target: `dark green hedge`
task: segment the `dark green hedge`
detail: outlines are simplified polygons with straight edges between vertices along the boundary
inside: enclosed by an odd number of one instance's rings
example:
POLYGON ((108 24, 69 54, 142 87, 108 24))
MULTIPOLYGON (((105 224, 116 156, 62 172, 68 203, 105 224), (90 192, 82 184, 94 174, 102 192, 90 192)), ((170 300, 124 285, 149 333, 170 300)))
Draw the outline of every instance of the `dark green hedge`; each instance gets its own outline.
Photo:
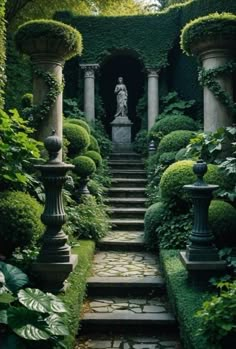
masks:
POLYGON ((5 52, 6 54, 5 39, 6 41, 5 34, 6 29, 5 26, 5 22, 4 18, 5 14, 5 4, 6 0, 1 0, 0 7, 0 108, 3 108, 4 102, 4 96, 5 76, 5 57, 6 59, 5 52))
POLYGON ((194 317, 195 312, 200 309, 203 302, 209 298, 209 293, 198 290, 190 286, 187 280, 187 273, 179 259, 179 250, 162 250, 160 253, 160 258, 162 269, 163 269, 170 303, 179 323, 181 338, 185 349, 205 349, 209 348, 203 335, 197 336, 197 332, 200 327, 200 319, 194 317))

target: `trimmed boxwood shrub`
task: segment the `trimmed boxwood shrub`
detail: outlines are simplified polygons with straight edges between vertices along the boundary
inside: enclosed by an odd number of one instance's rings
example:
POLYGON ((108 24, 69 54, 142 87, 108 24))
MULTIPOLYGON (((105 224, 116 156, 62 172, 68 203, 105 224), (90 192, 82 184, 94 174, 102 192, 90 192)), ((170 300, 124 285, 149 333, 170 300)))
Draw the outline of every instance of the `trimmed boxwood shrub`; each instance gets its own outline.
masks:
POLYGON ((166 152, 162 154, 159 159, 159 162, 162 164, 168 165, 174 162, 175 162, 175 160, 176 152, 166 152))
POLYGON ((23 95, 21 99, 21 104, 22 108, 28 108, 32 107, 33 103, 33 94, 29 93, 27 93, 23 95))
POLYGON ((88 134, 86 130, 82 127, 78 125, 66 123, 63 128, 63 132, 65 137, 69 142, 68 149, 69 156, 72 156, 80 154, 85 151, 89 145, 90 139, 88 134))
POLYGON ((26 193, 17 191, 7 191, 0 194, 0 236, 1 242, 0 247, 2 255, 10 255, 16 247, 25 248, 23 247, 28 247, 37 241, 43 233, 44 229, 44 225, 42 224, 40 219, 43 209, 41 205, 37 202, 38 201, 26 193))
MULTIPOLYGON (((182 187, 187 184, 193 184, 197 180, 196 176, 193 172, 193 166, 195 162, 191 160, 182 160, 170 165, 165 171, 161 177, 160 186, 161 197, 165 200, 187 200, 188 196, 187 192, 182 187)), ((216 184, 223 188, 225 182, 225 178, 219 169, 217 165, 209 164, 208 167, 208 171, 204 177, 204 180, 209 184, 216 184)))
POLYGON ((170 115, 156 122, 153 126, 151 130, 151 132, 160 132, 164 135, 168 134, 171 132, 178 130, 188 130, 193 131, 197 130, 197 127, 195 121, 189 117, 184 115, 170 115))
POLYGON ((189 22, 185 26, 182 30, 181 37, 181 42, 180 42, 182 50, 187 54, 190 55, 193 53, 192 48, 199 43, 205 41, 221 39, 225 37, 228 39, 233 39, 236 35, 236 16, 231 13, 213 13, 206 16, 200 17, 189 22))
POLYGON ((209 226, 216 239, 216 243, 219 248, 236 246, 236 209, 230 204, 226 202, 218 200, 213 200, 210 205, 209 210, 209 226))
POLYGON ((85 178, 93 174, 96 170, 96 166, 93 160, 90 158, 86 156, 79 156, 73 159, 73 164, 75 167, 73 171, 80 177, 85 178))
POLYGON ((100 153, 100 148, 98 142, 94 136, 92 135, 90 135, 90 143, 88 149, 88 150, 92 150, 97 152, 100 153))
POLYGON ((94 161, 97 168, 101 166, 102 164, 102 159, 101 155, 98 152, 90 150, 88 151, 87 151, 84 155, 90 158, 94 161))
POLYGON ((81 55, 82 49, 82 38, 80 33, 75 29, 69 25, 53 20, 48 20, 41 19, 29 21, 20 26, 17 31, 15 35, 15 40, 17 48, 21 53, 30 55, 36 51, 42 51, 42 53, 48 52, 57 53, 67 60, 78 54, 81 55), (35 45, 36 42, 41 44, 35 45))
POLYGON ((176 152, 182 148, 186 147, 189 143, 190 139, 194 137, 194 133, 190 131, 186 130, 178 130, 170 133, 163 137, 159 144, 157 151, 159 155, 160 155, 167 152, 176 152))
POLYGON ((144 238, 146 245, 147 243, 148 248, 153 249, 157 248, 158 243, 156 230, 159 225, 161 224, 162 220, 162 216, 165 211, 165 206, 161 201, 150 206, 147 210, 145 214, 144 221, 144 238))
POLYGON ((69 118, 69 116, 66 120, 66 122, 78 125, 84 128, 88 133, 89 135, 91 132, 90 128, 87 122, 83 120, 79 119, 69 118))

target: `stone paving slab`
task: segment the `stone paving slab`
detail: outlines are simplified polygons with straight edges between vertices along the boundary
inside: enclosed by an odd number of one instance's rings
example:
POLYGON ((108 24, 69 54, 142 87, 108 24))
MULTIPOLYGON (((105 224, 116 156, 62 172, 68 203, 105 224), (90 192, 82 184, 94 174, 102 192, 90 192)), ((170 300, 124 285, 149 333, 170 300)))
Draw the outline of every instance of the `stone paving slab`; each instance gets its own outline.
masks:
POLYGON ((141 231, 118 231, 111 231, 113 232, 109 232, 101 241, 120 242, 143 242, 144 240, 144 233, 141 231))
POLYGON ((102 298, 98 297, 100 298, 95 298, 87 299, 84 305, 84 313, 111 313, 115 314, 119 313, 120 314, 124 312, 132 314, 145 314, 149 313, 154 314, 167 313, 169 310, 163 298, 159 297, 132 298, 122 297, 110 297, 102 298))
POLYGON ((169 337, 170 339, 154 336, 111 336, 111 338, 92 338, 84 337, 80 338, 77 345, 75 349, 181 349, 180 344, 175 337, 170 335, 169 337))
POLYGON ((156 255, 145 252, 111 252, 101 251, 96 253, 93 264, 92 275, 90 276, 111 277, 136 277, 138 278, 154 276, 159 276, 160 272, 158 267, 156 255))

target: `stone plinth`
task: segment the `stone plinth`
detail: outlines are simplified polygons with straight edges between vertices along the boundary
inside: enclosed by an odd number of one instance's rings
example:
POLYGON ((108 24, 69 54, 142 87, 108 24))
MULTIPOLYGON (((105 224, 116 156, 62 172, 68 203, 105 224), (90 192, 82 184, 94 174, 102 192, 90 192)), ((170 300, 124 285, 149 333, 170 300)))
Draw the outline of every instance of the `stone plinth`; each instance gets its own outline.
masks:
POLYGON ((117 117, 111 122, 112 130, 112 136, 113 150, 122 151, 131 150, 131 129, 132 123, 127 116, 123 117, 117 117))

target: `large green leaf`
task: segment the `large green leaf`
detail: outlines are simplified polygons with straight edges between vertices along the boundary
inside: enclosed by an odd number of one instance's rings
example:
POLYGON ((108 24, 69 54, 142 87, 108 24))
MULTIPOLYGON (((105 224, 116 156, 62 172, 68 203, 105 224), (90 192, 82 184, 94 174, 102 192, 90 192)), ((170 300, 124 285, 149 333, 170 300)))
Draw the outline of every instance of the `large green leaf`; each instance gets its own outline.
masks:
POLYGON ((0 348, 3 349, 16 349, 14 348, 21 349, 26 349, 25 345, 24 344, 20 338, 14 334, 9 334, 11 335, 7 335, 0 339, 0 348))
POLYGON ((35 289, 27 288, 24 290, 20 290, 18 293, 18 298, 21 304, 22 304, 29 309, 35 311, 43 313, 47 313, 56 312, 61 313, 66 312, 63 302, 55 296, 51 294, 45 293, 38 289, 35 289))
POLYGON ((52 335, 61 336, 65 336, 69 335, 69 333, 68 329, 63 320, 62 317, 56 314, 52 314, 47 318, 45 320, 47 323, 49 327, 49 329, 48 329, 52 335))
POLYGON ((26 285, 29 281, 27 275, 24 273, 18 268, 9 264, 3 263, 5 262, 0 262, 0 271, 4 274, 5 280, 5 285, 11 292, 15 293, 21 288, 26 285))
POLYGON ((29 340, 46 340, 50 338, 50 334, 46 330, 48 326, 44 320, 42 316, 41 316, 35 312, 22 307, 17 308, 12 306, 8 311, 8 324, 13 331, 19 336, 29 340))
POLYGON ((5 293, 0 294, 0 304, 9 304, 13 302, 16 298, 11 295, 13 294, 9 293, 5 292, 5 293))

